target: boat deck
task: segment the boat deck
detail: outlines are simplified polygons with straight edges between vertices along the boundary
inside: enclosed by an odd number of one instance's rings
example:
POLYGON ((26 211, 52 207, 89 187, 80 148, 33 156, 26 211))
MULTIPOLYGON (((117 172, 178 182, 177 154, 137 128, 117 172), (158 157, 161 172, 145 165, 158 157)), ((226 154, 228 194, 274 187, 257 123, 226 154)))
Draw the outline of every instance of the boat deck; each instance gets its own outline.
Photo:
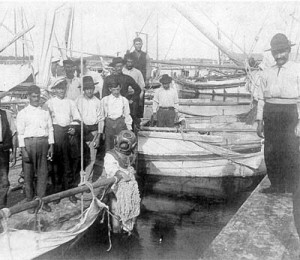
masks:
POLYGON ((268 259, 277 260, 300 259, 300 242, 294 224, 292 210, 292 198, 291 194, 264 194, 259 191, 271 184, 266 176, 238 211, 213 241, 200 259, 220 259, 224 260, 241 259, 268 259))

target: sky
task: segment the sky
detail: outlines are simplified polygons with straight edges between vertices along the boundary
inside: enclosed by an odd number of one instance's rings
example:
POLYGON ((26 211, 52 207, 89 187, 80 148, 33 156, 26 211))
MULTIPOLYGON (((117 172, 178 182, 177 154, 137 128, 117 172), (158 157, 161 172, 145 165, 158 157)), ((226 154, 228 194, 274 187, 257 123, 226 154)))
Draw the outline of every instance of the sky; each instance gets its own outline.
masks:
MULTIPOLYGON (((223 44, 233 51, 239 52, 243 49, 246 53, 255 52, 261 53, 269 47, 269 43, 273 35, 278 32, 284 32, 291 41, 297 44, 293 50, 297 50, 300 39, 300 2, 288 1, 184 1, 130 1, 93 1, 68 1, 61 9, 61 16, 57 19, 55 29, 58 35, 63 35, 63 30, 66 19, 66 8, 72 5, 75 7, 75 13, 73 37, 73 49, 97 54, 116 55, 118 51, 122 55, 132 47, 132 41, 136 34, 142 29, 145 49, 146 41, 145 34, 148 34, 148 52, 150 57, 156 59, 158 54, 158 59, 195 58, 202 58, 217 59, 217 48, 199 31, 173 7, 174 3, 184 7, 187 11, 193 17, 215 37, 217 37, 217 23, 222 32, 221 37, 223 44), (239 46, 238 49, 232 42, 239 46)), ((0 2, 0 22, 14 31, 14 8, 17 14, 17 32, 22 27, 20 16, 22 6, 29 25, 34 23, 36 27, 25 38, 29 40, 31 35, 33 42, 40 42, 44 34, 40 29, 43 19, 52 9, 62 5, 62 2, 50 1, 19 1, 15 2, 0 2)), ((0 41, 3 45, 12 35, 2 26, 0 30, 2 36, 0 41)), ((2 54, 7 55, 14 55, 14 45, 6 49, 2 54)), ((30 50, 31 43, 29 41, 24 51, 30 50)), ((20 41, 18 47, 18 52, 22 54, 20 41)))

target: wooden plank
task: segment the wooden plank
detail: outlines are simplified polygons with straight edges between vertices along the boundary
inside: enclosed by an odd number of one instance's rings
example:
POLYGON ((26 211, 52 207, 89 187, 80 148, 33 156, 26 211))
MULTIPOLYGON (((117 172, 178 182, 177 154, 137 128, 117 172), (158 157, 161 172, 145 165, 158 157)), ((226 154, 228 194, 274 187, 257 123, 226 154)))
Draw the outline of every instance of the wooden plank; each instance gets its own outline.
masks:
POLYGON ((252 260, 267 259, 278 260, 299 259, 300 251, 300 245, 298 236, 293 222, 292 205, 292 194, 265 194, 260 192, 262 188, 268 187, 271 184, 266 176, 258 187, 254 191, 248 199, 215 239, 204 253, 200 259, 211 260, 254 259, 252 260))

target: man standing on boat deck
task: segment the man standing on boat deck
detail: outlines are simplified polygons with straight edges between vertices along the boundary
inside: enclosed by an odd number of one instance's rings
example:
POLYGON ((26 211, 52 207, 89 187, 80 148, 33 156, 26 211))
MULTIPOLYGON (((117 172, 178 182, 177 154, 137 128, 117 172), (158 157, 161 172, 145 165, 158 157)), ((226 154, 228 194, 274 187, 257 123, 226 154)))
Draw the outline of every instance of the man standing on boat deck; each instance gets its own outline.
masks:
POLYGON ((170 83, 172 82, 172 78, 166 74, 161 76, 160 83, 163 85, 155 93, 153 99, 153 118, 156 122, 157 119, 157 127, 174 127, 175 123, 175 119, 178 114, 178 109, 179 103, 178 94, 175 88, 170 88, 170 83))
POLYGON ((0 209, 7 206, 7 195, 9 188, 9 178, 8 178, 10 158, 10 149, 12 149, 11 167, 15 165, 16 161, 16 128, 13 117, 10 112, 0 109, 0 209))
POLYGON ((105 78, 104 82, 103 87, 102 97, 108 96, 110 93, 109 84, 113 83, 114 84, 115 83, 121 87, 120 92, 120 94, 128 99, 129 103, 131 106, 130 114, 132 118, 136 117, 138 112, 138 106, 140 97, 141 89, 139 85, 137 84, 133 78, 127 75, 123 74, 122 70, 124 61, 121 57, 115 57, 110 65, 110 66, 114 68, 114 70, 113 74, 105 78))
POLYGON ((67 86, 66 97, 70 99, 75 101, 77 97, 81 94, 81 85, 80 80, 79 78, 75 76, 75 65, 73 61, 71 60, 64 60, 63 63, 64 68, 66 76, 67 84, 67 86))
POLYGON ((124 59, 125 61, 125 66, 123 69, 123 73, 128 76, 132 77, 139 86, 141 89, 139 103, 133 102, 135 103, 130 104, 130 106, 138 106, 135 108, 131 108, 131 110, 137 110, 137 114, 133 116, 133 120, 134 124, 137 128, 139 128, 140 122, 140 118, 144 117, 139 115, 141 115, 140 110, 141 108, 143 111, 143 107, 144 102, 143 100, 144 96, 144 92, 145 84, 143 76, 141 72, 137 69, 133 67, 133 59, 134 59, 132 54, 126 54, 124 59))
MULTIPOLYGON (((136 69, 140 70, 143 76, 146 87, 148 85, 151 77, 151 72, 152 72, 150 59, 149 55, 145 52, 142 51, 143 42, 141 38, 137 37, 133 40, 133 44, 135 49, 131 54, 133 58, 133 65, 136 69)), ((144 113, 144 94, 143 92, 143 96, 140 100, 139 108, 138 113, 138 118, 142 118, 144 113)))
POLYGON ((100 100, 94 96, 95 86, 99 82, 94 82, 92 76, 83 76, 83 88, 84 94, 78 97, 76 101, 76 105, 80 113, 83 120, 84 126, 84 139, 89 148, 90 155, 90 159, 88 164, 85 169, 86 175, 86 180, 92 182, 93 171, 94 165, 96 160, 97 150, 99 146, 100 138, 101 127, 100 118, 101 117, 100 110, 100 100))
MULTIPOLYGON (((67 82, 65 77, 59 77, 51 89, 56 91, 56 97, 50 99, 45 103, 50 113, 52 119, 54 131, 54 138, 55 142, 54 147, 54 156, 53 160, 54 172, 53 180, 54 190, 55 193, 68 189, 73 188, 76 180, 76 173, 71 164, 71 153, 70 138, 75 135, 75 129, 70 126, 73 121, 77 121, 78 125, 81 119, 75 103, 73 100, 66 98, 66 94, 67 82)), ((76 202, 76 197, 71 195, 70 201, 75 204, 76 202)))
POLYGON ((120 85, 113 81, 109 81, 108 86, 111 94, 102 98, 100 106, 101 107, 100 126, 100 134, 104 131, 105 137, 105 149, 106 151, 110 150, 114 148, 114 137, 119 134, 123 130, 132 130, 132 119, 130 115, 130 111, 129 104, 128 100, 119 93, 121 89, 120 85))
MULTIPOLYGON (((22 156, 24 175, 26 200, 31 201, 36 194, 40 198, 44 197, 46 192, 48 175, 47 160, 52 160, 53 154, 53 146, 54 142, 53 129, 51 117, 48 111, 44 110, 39 106, 40 98, 40 88, 35 85, 29 87, 28 95, 30 104, 18 113, 17 118, 17 127, 19 146, 22 151, 22 156)), ((49 205, 44 203, 42 209, 50 213, 51 209, 49 205)), ((34 213, 34 209, 30 209, 28 213, 34 213)))

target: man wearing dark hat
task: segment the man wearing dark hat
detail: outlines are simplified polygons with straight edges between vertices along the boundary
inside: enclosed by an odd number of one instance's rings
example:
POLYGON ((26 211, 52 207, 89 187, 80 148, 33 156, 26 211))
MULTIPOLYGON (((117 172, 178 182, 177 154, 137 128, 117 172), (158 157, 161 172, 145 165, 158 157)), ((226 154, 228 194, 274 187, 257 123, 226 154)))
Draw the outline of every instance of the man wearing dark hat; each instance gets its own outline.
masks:
POLYGON ((177 90, 172 87, 170 87, 170 83, 172 82, 172 78, 166 74, 165 74, 161 76, 160 82, 162 85, 155 93, 153 99, 153 116, 154 120, 157 120, 157 126, 160 127, 174 127, 175 119, 175 118, 178 113, 178 106, 179 102, 177 90))
POLYGON ((128 99, 131 108, 130 113, 131 117, 133 118, 137 118, 139 100, 140 98, 141 89, 139 85, 137 84, 133 78, 127 75, 123 74, 122 70, 124 62, 122 58, 120 57, 115 57, 117 58, 113 58, 113 62, 109 65, 114 68, 114 70, 113 74, 105 78, 103 86, 102 98, 103 97, 110 95, 109 85, 112 84, 116 84, 121 86, 120 94, 128 99))
POLYGON ((7 206, 7 195, 9 188, 9 178, 8 178, 10 158, 10 149, 12 149, 12 162, 11 166, 13 166, 16 162, 16 129, 14 121, 12 115, 8 111, 0 109, 0 209, 7 206))
POLYGON ((79 111, 83 120, 84 126, 84 139, 86 143, 89 148, 89 160, 88 164, 85 169, 86 175, 86 181, 92 181, 92 177, 94 165, 96 160, 97 150, 99 146, 101 129, 100 120, 101 115, 100 114, 100 100, 94 96, 95 86, 99 82, 94 82, 92 76, 83 76, 83 95, 79 96, 76 101, 76 104, 79 111))
MULTIPOLYGON (((83 59, 83 71, 82 75, 85 76, 90 76, 92 77, 94 82, 98 82, 95 85, 94 95, 98 98, 101 99, 102 97, 103 79, 100 73, 88 69, 87 64, 87 60, 85 59, 83 59)), ((78 78, 81 74, 81 59, 76 59, 75 62, 77 74, 78 78)))
MULTIPOLYGON (((66 98, 67 81, 65 77, 59 77, 53 85, 51 90, 56 92, 56 96, 48 100, 46 103, 52 119, 54 131, 54 137, 55 141, 54 148, 54 156, 53 160, 54 172, 53 180, 54 192, 59 192, 68 189, 73 188, 75 180, 75 173, 71 165, 71 149, 70 138, 74 138, 73 137, 75 133, 75 129, 70 126, 73 121, 77 121, 79 125, 81 118, 79 112, 74 101, 70 99, 66 98)), ((70 202, 75 202, 74 197, 70 197, 70 202)))
MULTIPOLYGON (((28 95, 30 104, 18 113, 17 118, 17 127, 19 146, 21 148, 25 183, 25 189, 26 199, 29 201, 33 199, 36 195, 40 198, 45 197, 48 176, 47 159, 52 160, 54 139, 52 121, 49 111, 41 109, 39 105, 40 99, 40 88, 34 85, 29 87, 28 95)), ((52 208, 47 204, 43 204, 43 210, 50 212, 52 208)), ((34 210, 29 209, 29 213, 34 213, 34 210)))
POLYGON ((80 79, 74 75, 75 73, 75 65, 73 61, 71 60, 64 60, 63 63, 64 69, 65 71, 67 84, 66 97, 70 99, 75 101, 77 97, 81 94, 81 86, 80 79))
POLYGON ((276 64, 264 70, 262 77, 261 84, 258 90, 258 105, 257 118, 258 122, 257 133, 260 137, 265 137, 265 145, 264 150, 267 173, 272 185, 262 191, 266 193, 270 193, 293 192, 297 188, 299 175, 299 161, 300 157, 299 148, 299 141, 297 137, 300 133, 299 120, 300 115, 299 110, 300 85, 299 81, 300 73, 300 65, 289 60, 289 55, 293 45, 283 33, 277 33, 271 40, 271 48, 266 51, 271 51, 276 64))
POLYGON ((133 43, 135 50, 131 53, 133 58, 134 59, 133 64, 136 69, 140 70, 144 78, 145 84, 147 85, 151 76, 151 68, 150 59, 149 55, 145 52, 142 51, 143 42, 141 38, 140 37, 136 37, 133 41, 133 43))

